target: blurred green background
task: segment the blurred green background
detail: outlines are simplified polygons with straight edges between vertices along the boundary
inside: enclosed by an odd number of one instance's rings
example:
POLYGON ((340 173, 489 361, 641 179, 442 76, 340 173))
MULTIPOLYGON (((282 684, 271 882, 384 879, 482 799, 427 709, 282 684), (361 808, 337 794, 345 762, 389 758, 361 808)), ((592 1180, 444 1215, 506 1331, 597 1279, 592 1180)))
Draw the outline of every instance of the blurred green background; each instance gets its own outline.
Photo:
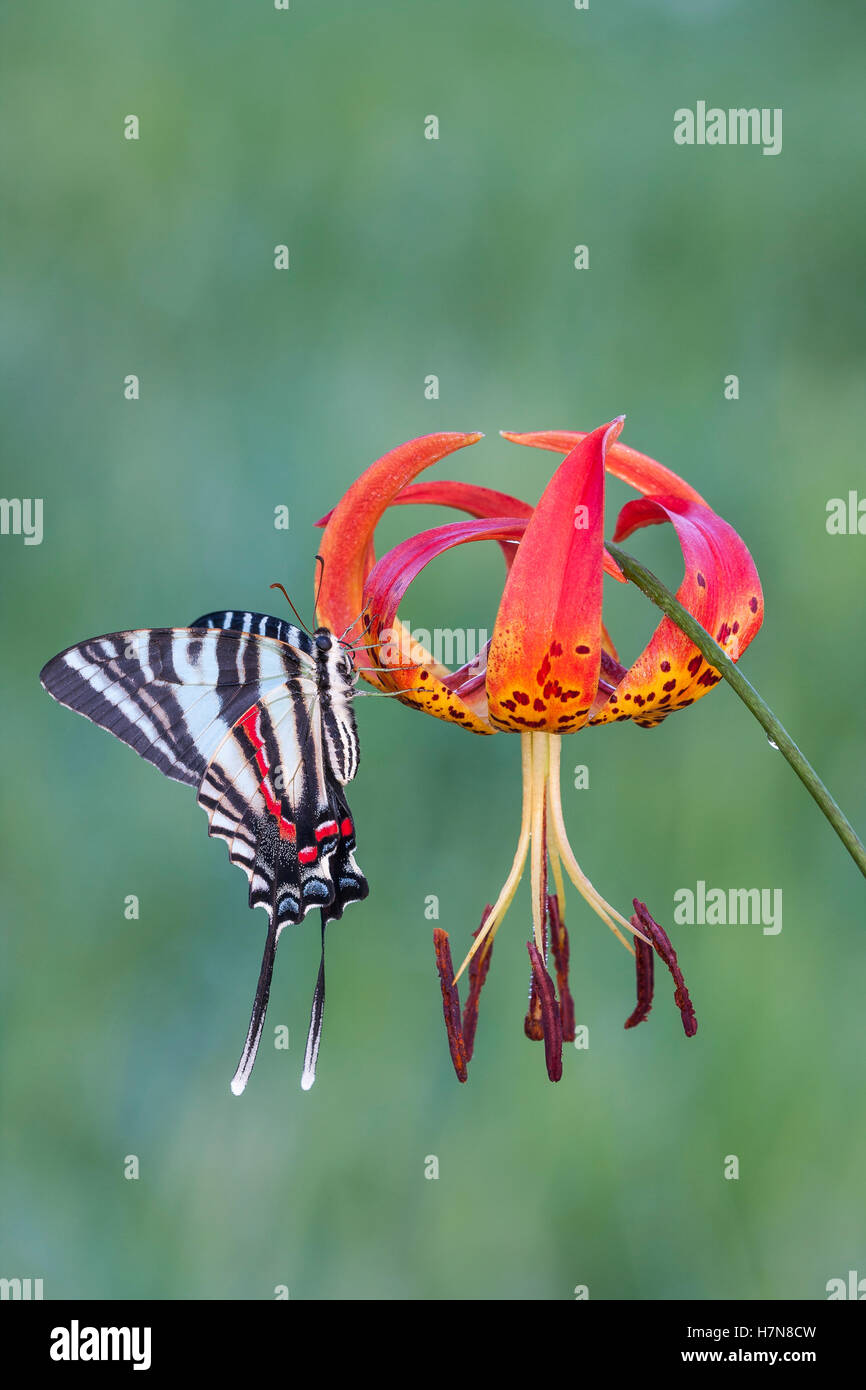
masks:
MULTIPOLYGON (((48 699, 36 681, 42 662, 70 643, 117 628, 182 623, 220 605, 284 612, 267 585, 279 578, 309 613, 318 518, 372 459, 403 439, 441 429, 484 429, 486 440, 432 470, 537 499, 557 459, 501 442, 498 429, 590 428, 626 411, 624 440, 682 472, 747 539, 763 576, 767 621, 743 664, 863 831, 864 537, 827 535, 826 502, 864 483, 864 15, 860 5, 639 0, 577 12, 568 0, 462 0, 215 5, 46 0, 3 11, 3 495, 44 497, 44 543, 0 537, 3 605, 2 1276, 43 1277, 46 1297, 268 1298, 283 1284, 295 1299, 569 1299, 579 1283, 595 1298, 824 1298, 827 1279, 865 1270, 863 1105, 864 883, 817 810, 728 687, 650 733, 629 725, 582 732, 565 747, 564 767, 589 766, 589 789, 563 788, 571 840, 594 884, 623 910, 637 894, 672 931, 701 1022, 686 1042, 665 976, 649 1023, 626 1034, 634 987, 631 960, 573 894, 568 913, 578 1020, 590 1029, 589 1051, 567 1048, 562 1084, 547 1083, 541 1047, 525 1040, 527 885, 499 934, 468 1085, 458 1086, 448 1059, 424 897, 435 893, 458 953, 510 866, 519 819, 519 740, 472 738, 386 700, 358 704, 363 765, 350 794, 371 895, 330 932, 327 1014, 317 1087, 303 1095, 298 1082, 318 952, 316 919, 282 940, 262 1055, 241 1101, 227 1088, 245 1032, 265 925, 190 794, 48 699), (784 149, 676 147, 672 111, 697 102, 784 109, 784 149), (671 926, 674 891, 702 879, 711 886, 782 888, 784 928, 671 926), (288 1053, 267 1045, 276 1024, 291 1028, 288 1053), (123 400, 126 374, 140 375, 141 400, 123 400), (290 246, 291 270, 273 269, 276 244, 290 246), (125 895, 140 895, 140 920, 124 920, 125 895), (575 244, 590 246, 590 269, 573 269, 575 244), (740 376, 740 400, 723 399, 726 374, 740 376), (139 116, 141 139, 123 139, 125 115, 139 116), (278 504, 292 511, 288 533, 272 526, 278 504), (439 141, 423 138, 428 114, 440 118, 439 141), (740 1180, 722 1177, 729 1154, 740 1158, 740 1180), (440 399, 424 399, 429 373, 440 376, 440 399), (141 1162, 138 1182, 122 1175, 129 1154, 141 1162)), ((402 611, 416 626, 491 626, 502 573, 497 547, 470 546, 441 559, 419 582, 402 611)), ((636 656, 656 621, 648 601, 634 590, 612 594, 608 618, 625 658, 636 656)), ((682 572, 670 528, 654 528, 629 545, 675 585, 682 572)), ((387 517, 378 546, 445 518, 431 509, 387 517)))

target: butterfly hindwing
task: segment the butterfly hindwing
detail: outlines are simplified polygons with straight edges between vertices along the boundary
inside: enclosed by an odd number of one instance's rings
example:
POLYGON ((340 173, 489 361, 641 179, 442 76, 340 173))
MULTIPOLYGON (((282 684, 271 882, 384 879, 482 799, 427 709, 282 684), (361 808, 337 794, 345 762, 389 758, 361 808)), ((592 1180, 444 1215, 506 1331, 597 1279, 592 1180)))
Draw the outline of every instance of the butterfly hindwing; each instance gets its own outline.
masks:
POLYGON ((333 781, 330 786, 334 819, 339 823, 340 837, 334 852, 331 871, 334 893, 333 899, 323 911, 323 922, 339 919, 348 904, 368 897, 369 886, 354 857, 356 843, 353 820, 341 786, 333 781))
POLYGON ((215 753, 199 788, 199 801, 209 814, 211 834, 227 839, 231 859, 243 866, 250 877, 250 905, 275 910, 279 927, 300 921, 312 907, 325 907, 335 897, 329 862, 339 838, 339 824, 332 813, 314 712, 315 696, 304 693, 292 680, 245 711, 215 753))
POLYGON ((357 733, 351 718, 351 736, 340 735, 345 758, 336 774, 323 733, 323 717, 332 710, 332 692, 317 683, 316 651, 308 634, 286 622, 256 614, 222 611, 198 618, 196 626, 218 626, 254 633, 261 631, 281 641, 290 641, 302 653, 301 670, 244 712, 213 757, 199 789, 199 801, 209 813, 210 833, 228 840, 230 858, 244 868, 250 879, 250 904, 272 910, 275 893, 278 927, 299 921, 314 906, 327 911, 326 921, 341 916, 345 904, 367 896, 368 886, 353 857, 354 827, 340 784, 346 765, 357 769, 357 733), (250 779, 257 781, 258 795, 252 815, 244 809, 245 796, 251 800, 250 779), (243 782, 247 791, 238 794, 238 782, 243 782))

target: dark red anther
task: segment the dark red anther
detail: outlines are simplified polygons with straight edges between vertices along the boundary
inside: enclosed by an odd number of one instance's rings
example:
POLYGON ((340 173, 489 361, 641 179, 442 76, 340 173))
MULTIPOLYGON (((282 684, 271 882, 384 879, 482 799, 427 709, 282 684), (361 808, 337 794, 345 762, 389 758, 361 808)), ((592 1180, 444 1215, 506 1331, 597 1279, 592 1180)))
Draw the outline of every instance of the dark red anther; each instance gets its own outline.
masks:
POLYGON ((536 995, 539 1000, 545 1048, 545 1057, 548 1074, 551 1081, 560 1081, 562 1073, 562 1026, 554 986, 534 942, 530 940, 527 944, 531 962, 536 995))
POLYGON ((455 1072, 459 1081, 464 1083, 467 1079, 467 1056, 461 1022, 459 996, 457 988, 453 983, 454 974, 448 936, 444 930, 437 928, 433 932, 437 966, 439 974, 445 1021, 450 1053, 455 1072))
POLYGON ((652 1006, 654 987, 654 959, 653 948, 641 939, 636 937, 634 942, 635 952, 637 1003, 635 1009, 626 1021, 624 1027, 628 1029, 636 1026, 647 1018, 652 1006))
MULTIPOLYGON (((541 1041, 544 1037, 544 1031, 542 1015, 542 1005, 535 979, 534 969, 530 976, 528 1009, 524 1021, 524 1029, 526 1037, 534 1041, 541 1041)), ((542 924, 542 935, 545 960, 548 946, 547 918, 545 913, 542 924)))
POLYGON ((524 1020, 524 1029, 526 1037, 534 1041, 542 1041, 544 1036, 540 998, 536 987, 534 973, 531 973, 530 978, 529 1004, 524 1020))
MULTIPOLYGON (((684 1030, 687 1036, 694 1036, 697 1031, 697 1019, 677 959, 676 953, 665 931, 654 921, 644 904, 633 899, 635 914, 631 919, 632 924, 652 940, 654 948, 669 969, 675 984, 675 1001, 681 1013, 684 1030)), ((638 1008, 634 1013, 640 1012, 640 984, 638 990, 638 1008)), ((635 943, 638 948, 641 944, 638 938, 635 943)))
MULTIPOLYGON (((469 992, 463 1012, 462 1029, 466 1064, 472 1059, 477 1023, 480 994, 487 976, 493 948, 493 937, 473 956, 469 966, 469 992)), ((493 907, 489 903, 485 908, 479 928, 473 935, 476 939, 482 930, 493 907)))
POLYGON ((556 894, 551 894, 547 900, 550 925, 551 945, 555 961, 562 1033, 563 1041, 575 1041, 575 1010, 568 980, 570 952, 568 934, 559 912, 558 898, 556 894))

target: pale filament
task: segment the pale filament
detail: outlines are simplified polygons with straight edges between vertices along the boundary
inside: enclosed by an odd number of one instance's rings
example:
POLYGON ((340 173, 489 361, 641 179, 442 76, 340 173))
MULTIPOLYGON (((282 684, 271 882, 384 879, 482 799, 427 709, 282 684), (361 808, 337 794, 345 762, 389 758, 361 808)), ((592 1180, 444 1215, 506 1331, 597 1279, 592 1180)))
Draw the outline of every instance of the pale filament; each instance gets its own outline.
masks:
POLYGON ((523 733, 521 737, 523 796, 521 828, 512 867, 494 906, 454 978, 455 985, 481 947, 486 954, 519 886, 528 856, 530 860, 533 933, 538 953, 544 954, 543 930, 545 917, 544 888, 545 853, 549 859, 561 913, 565 912, 563 868, 583 898, 632 955, 635 951, 619 927, 651 945, 648 939, 603 898, 580 868, 569 843, 564 823, 560 794, 561 736, 544 733, 523 733))

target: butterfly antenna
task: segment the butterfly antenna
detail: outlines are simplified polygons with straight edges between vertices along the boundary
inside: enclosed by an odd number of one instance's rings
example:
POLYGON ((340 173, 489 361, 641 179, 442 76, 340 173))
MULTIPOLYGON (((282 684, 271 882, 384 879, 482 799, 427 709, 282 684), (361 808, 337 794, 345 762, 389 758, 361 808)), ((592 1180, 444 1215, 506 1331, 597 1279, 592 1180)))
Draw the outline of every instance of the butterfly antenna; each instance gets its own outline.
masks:
POLYGON ((325 994, 324 948, 325 944, 325 917, 322 911, 322 945, 319 971, 313 997, 310 1024, 304 1059, 304 1064, 301 1082, 302 1090, 309 1091, 316 1080, 316 1067, 322 1031, 325 994))
MULTIPOLYGON (((268 932, 247 1037, 240 1060, 230 1086, 232 1093, 238 1095, 243 1093, 254 1065, 266 1015, 274 963, 277 940, 277 914, 275 904, 271 911, 268 932)), ((273 883, 276 889, 276 870, 273 883)))
POLYGON ((283 585, 279 582, 275 582, 270 585, 270 589, 277 589, 281 590, 289 605, 302 627, 306 632, 310 633, 310 629, 301 617, 291 600, 283 585))

